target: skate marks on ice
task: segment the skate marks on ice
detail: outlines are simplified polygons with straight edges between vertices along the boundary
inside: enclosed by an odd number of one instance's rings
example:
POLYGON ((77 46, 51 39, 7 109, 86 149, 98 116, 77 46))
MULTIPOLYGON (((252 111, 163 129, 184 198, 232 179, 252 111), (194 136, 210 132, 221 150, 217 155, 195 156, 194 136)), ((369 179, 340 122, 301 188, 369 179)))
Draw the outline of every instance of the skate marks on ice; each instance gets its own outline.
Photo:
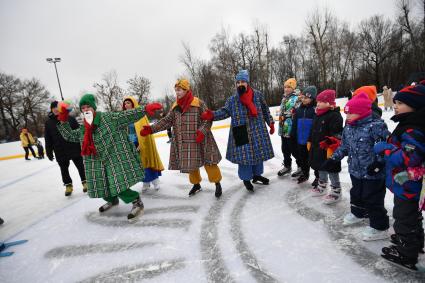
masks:
POLYGON ((231 230, 232 238, 236 246, 236 248, 244 264, 254 278, 259 282, 279 282, 264 269, 260 265, 257 259, 254 254, 250 251, 249 246, 246 242, 243 234, 241 230, 241 215, 247 201, 253 194, 246 194, 237 201, 231 214, 231 230))
POLYGON ((203 221, 201 231, 201 251, 202 261, 206 270, 207 282, 237 282, 231 275, 226 265, 219 247, 219 242, 218 227, 220 216, 227 201, 229 201, 235 193, 241 190, 244 192, 241 198, 235 204, 231 214, 230 226, 232 227, 230 232, 237 251, 244 265, 249 271, 252 277, 259 282, 278 282, 275 279, 262 268, 261 268, 255 255, 249 250, 248 245, 245 241, 241 228, 241 215, 244 207, 247 201, 253 194, 244 191, 245 190, 240 183, 226 190, 220 199, 212 205, 203 221))
POLYGON ((425 274, 408 272, 394 266, 388 263, 378 255, 365 247, 365 242, 357 238, 349 231, 349 227, 344 227, 342 224, 342 218, 347 211, 336 208, 335 213, 326 215, 322 212, 310 207, 303 202, 304 199, 311 198, 305 194, 301 194, 300 190, 290 190, 286 195, 285 202, 300 215, 314 222, 322 221, 327 229, 332 240, 337 244, 338 248, 353 259, 358 264, 367 270, 389 281, 396 282, 425 282, 425 274))
POLYGON ((83 283, 102 282, 102 283, 109 282, 138 282, 145 279, 151 279, 157 276, 159 276, 171 271, 173 271, 185 268, 185 263, 184 259, 176 259, 174 260, 165 260, 161 262, 156 262, 139 264, 131 266, 127 266, 119 267, 114 269, 109 272, 100 274, 84 280, 79 282, 83 283))
POLYGON ((49 259, 71 257, 82 256, 94 254, 98 254, 120 252, 129 250, 140 249, 160 244, 156 242, 134 242, 132 243, 104 243, 100 244, 78 245, 74 245, 64 246, 52 249, 45 254, 45 257, 49 259))

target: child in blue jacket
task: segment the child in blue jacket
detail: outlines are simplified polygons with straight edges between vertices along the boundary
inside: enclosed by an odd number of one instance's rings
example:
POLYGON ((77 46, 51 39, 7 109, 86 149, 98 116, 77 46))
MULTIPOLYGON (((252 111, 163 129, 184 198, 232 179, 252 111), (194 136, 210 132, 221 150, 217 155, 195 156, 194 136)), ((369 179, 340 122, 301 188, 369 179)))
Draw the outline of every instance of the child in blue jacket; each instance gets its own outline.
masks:
POLYGON ((384 205, 384 201, 386 190, 384 185, 385 177, 384 169, 373 172, 367 169, 369 165, 381 161, 378 155, 374 154, 374 145, 378 142, 385 141, 389 134, 387 127, 383 120, 372 116, 371 102, 366 93, 360 93, 351 99, 345 106, 344 111, 347 115, 346 120, 347 124, 344 129, 342 135, 341 145, 325 163, 323 167, 332 167, 332 164, 348 155, 348 161, 350 177, 352 182, 352 187, 350 191, 351 212, 344 217, 343 225, 351 225, 360 222, 365 218, 369 218, 369 225, 362 234, 362 239, 366 241, 384 239, 388 237, 389 219, 384 205))
POLYGON ((395 115, 390 119, 399 123, 387 141, 376 144, 374 148, 376 153, 383 154, 386 161, 386 185, 394 194, 394 203, 393 216, 395 221, 393 226, 395 234, 391 236, 391 242, 395 245, 391 245, 382 249, 382 257, 402 266, 413 270, 417 270, 416 265, 418 258, 418 253, 422 250, 424 242, 424 234, 422 220, 422 215, 419 209, 419 198, 422 187, 422 177, 418 179, 408 180, 402 184, 398 183, 394 177, 399 173, 405 171, 409 168, 420 167, 425 160, 425 85, 417 84, 419 85, 406 87, 398 92, 394 97, 394 107, 395 115))
POLYGON ((297 181, 298 184, 307 181, 309 178, 310 167, 309 162, 309 155, 307 147, 307 143, 311 132, 313 120, 315 116, 315 101, 317 93, 317 88, 314 86, 307 86, 302 92, 299 97, 301 101, 301 105, 295 110, 295 114, 293 120, 291 136, 294 137, 297 143, 297 162, 300 166, 301 170, 301 174, 298 176, 297 181))

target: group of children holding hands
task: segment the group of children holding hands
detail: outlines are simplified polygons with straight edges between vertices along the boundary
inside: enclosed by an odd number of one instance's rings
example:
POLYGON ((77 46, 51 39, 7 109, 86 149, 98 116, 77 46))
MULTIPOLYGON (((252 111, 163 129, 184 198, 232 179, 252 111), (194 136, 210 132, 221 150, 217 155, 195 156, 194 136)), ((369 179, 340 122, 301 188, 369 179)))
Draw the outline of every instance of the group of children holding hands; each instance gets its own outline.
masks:
MULTIPOLYGON (((421 211, 425 206, 420 196, 424 172, 425 150, 425 85, 421 83, 401 90, 394 97, 394 121, 399 123, 393 133, 389 132, 377 105, 377 92, 375 86, 367 86, 357 89, 345 106, 346 124, 335 102, 337 92, 328 89, 318 93, 316 86, 307 86, 298 96, 295 92, 297 82, 292 77, 284 83, 284 94, 280 108, 278 133, 281 137, 284 167, 277 174, 282 177, 292 174, 299 184, 308 181, 312 167, 315 178, 312 184, 311 195, 315 197, 323 196, 324 204, 332 204, 341 200, 341 187, 339 177, 342 159, 347 156, 352 187, 350 191, 351 212, 344 217, 343 225, 351 225, 369 218, 369 225, 361 235, 365 241, 388 238, 389 220, 384 204, 386 187, 394 193, 394 233, 391 237, 392 245, 382 249, 383 257, 405 267, 415 270, 419 252, 423 252, 424 236, 421 211), (296 160, 298 170, 292 173, 292 157, 296 160)), ((151 135, 171 127, 173 132, 170 150, 169 169, 189 173, 189 181, 193 185, 188 196, 194 195, 201 190, 200 166, 206 170, 209 182, 215 183, 215 198, 222 196, 221 173, 218 165, 221 155, 211 130, 212 122, 231 117, 226 157, 230 161, 238 165, 238 175, 248 192, 255 191, 252 183, 269 184, 269 180, 262 175, 264 171, 263 162, 275 157, 270 137, 275 131, 274 121, 262 93, 250 86, 249 74, 245 69, 236 74, 236 91, 227 100, 222 108, 212 111, 198 98, 193 96, 189 82, 182 78, 175 83, 176 101, 169 112, 151 126, 145 114, 153 115, 162 106, 154 102, 141 108, 134 98, 128 97, 123 100, 123 112, 97 112, 94 96, 90 94, 83 96, 79 104, 84 117, 84 126, 74 130, 67 125, 68 106, 62 103, 60 109, 58 129, 65 139, 81 143, 87 179, 89 197, 102 198, 107 202, 98 211, 103 212, 118 204, 118 198, 127 203, 134 203, 127 219, 134 220, 143 213, 143 204, 138 193, 130 188, 143 179, 145 190, 152 183, 155 189, 159 188, 158 178, 161 174, 163 167, 151 135)))

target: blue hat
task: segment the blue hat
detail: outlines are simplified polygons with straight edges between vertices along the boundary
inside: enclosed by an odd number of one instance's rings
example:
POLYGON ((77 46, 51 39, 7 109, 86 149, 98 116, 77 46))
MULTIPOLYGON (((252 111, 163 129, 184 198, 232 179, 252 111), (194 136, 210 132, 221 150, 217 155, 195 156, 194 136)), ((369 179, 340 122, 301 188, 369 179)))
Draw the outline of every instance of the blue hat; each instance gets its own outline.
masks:
POLYGON ((417 110, 422 109, 420 108, 425 108, 425 85, 419 84, 418 84, 414 86, 409 86, 402 89, 398 92, 396 94, 393 99, 394 101, 398 100, 417 110))
POLYGON ((248 83, 249 83, 249 74, 247 70, 240 70, 238 74, 237 74, 235 79, 237 80, 235 81, 244 81, 248 83))
POLYGON ((316 99, 317 93, 317 88, 314 86, 309 86, 305 88, 302 92, 305 96, 310 98, 314 100, 316 99))

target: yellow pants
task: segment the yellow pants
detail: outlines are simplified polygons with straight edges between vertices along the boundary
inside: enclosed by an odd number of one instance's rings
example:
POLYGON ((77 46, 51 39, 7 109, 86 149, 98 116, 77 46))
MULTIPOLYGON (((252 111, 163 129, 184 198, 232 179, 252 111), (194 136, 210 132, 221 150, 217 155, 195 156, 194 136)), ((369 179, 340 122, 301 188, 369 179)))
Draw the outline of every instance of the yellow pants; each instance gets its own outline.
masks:
MULTIPOLYGON (((213 165, 204 165, 204 167, 206 171, 208 176, 209 182, 213 183, 217 183, 221 181, 222 177, 219 167, 215 164, 213 165)), ((199 169, 198 169, 189 173, 189 179, 191 184, 200 184, 201 180, 202 180, 199 169)))

